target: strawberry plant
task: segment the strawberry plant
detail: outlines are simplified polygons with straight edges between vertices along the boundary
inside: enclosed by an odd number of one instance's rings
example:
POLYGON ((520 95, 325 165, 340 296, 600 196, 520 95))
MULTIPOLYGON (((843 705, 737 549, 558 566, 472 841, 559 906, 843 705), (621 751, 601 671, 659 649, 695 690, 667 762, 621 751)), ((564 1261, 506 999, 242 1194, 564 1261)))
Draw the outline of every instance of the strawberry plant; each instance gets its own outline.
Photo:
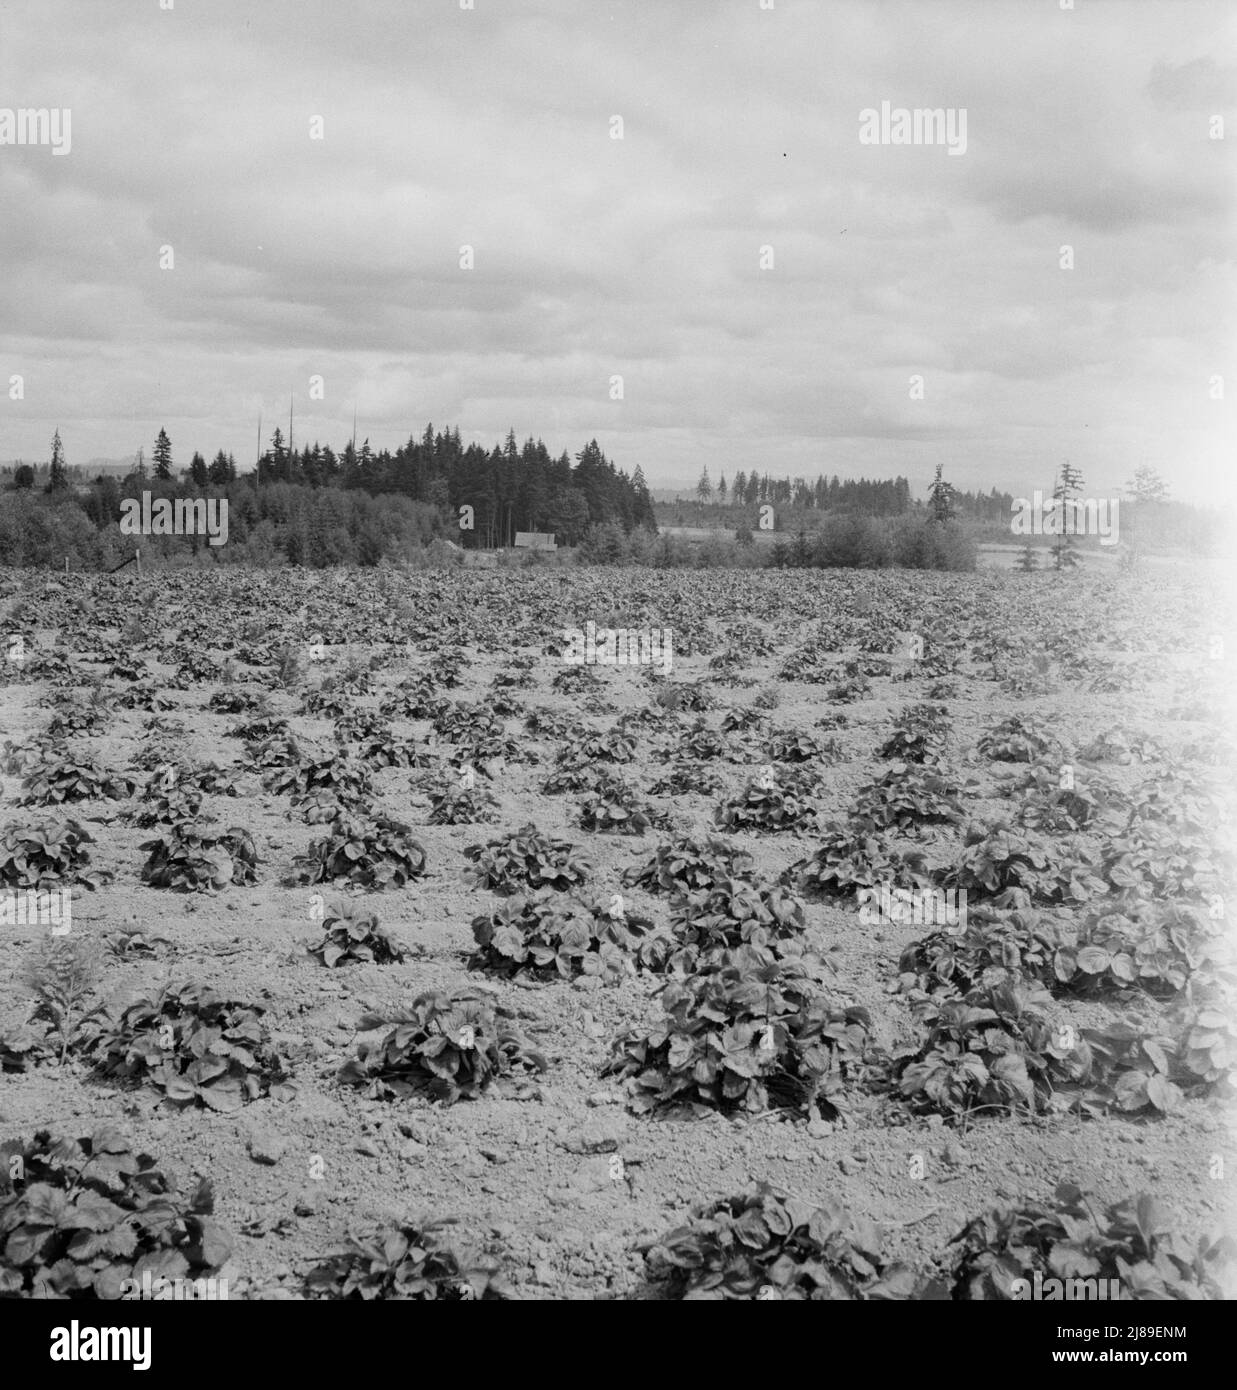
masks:
POLYGON ((144 1277, 193 1278, 215 1272, 231 1255, 231 1239, 214 1218, 212 1184, 205 1178, 185 1197, 149 1154, 135 1152, 130 1142, 112 1126, 101 1126, 90 1136, 74 1140, 54 1137, 48 1130, 0 1143, 0 1298, 117 1299, 123 1295, 126 1281, 144 1277))
MULTIPOLYGON (((49 1025, 43 1024, 26 1023, 8 1026, 0 1031, 0 1073, 16 1073, 31 1070, 56 1059, 57 1051, 52 1045, 49 1025)), ((3 1292, 2 1275, 0 1277, 0 1296, 3 1292)))
POLYGON ((618 894, 607 909, 596 903, 590 910, 545 888, 534 894, 517 894, 501 902, 492 914, 475 917, 472 927, 478 949, 469 962, 474 967, 507 976, 530 975, 546 977, 554 972, 566 980, 582 974, 598 976, 611 983, 634 970, 633 954, 651 925, 649 919, 628 914, 618 894))
POLYGON ((689 795, 711 796, 721 790, 723 784, 720 778, 704 764, 676 763, 671 766, 667 775, 657 780, 650 789, 651 795, 678 797, 689 795))
POLYGON ((308 946, 308 952, 328 967, 354 963, 370 963, 383 964, 402 961, 408 953, 407 948, 385 928, 380 925, 377 915, 347 902, 332 904, 324 918, 321 940, 308 946))
POLYGON ((959 862, 944 874, 945 885, 978 895, 991 896, 999 907, 1026 907, 1034 904, 1085 903, 1104 890, 1103 882, 1093 871, 1094 857, 1080 841, 1067 842, 1060 856, 1055 846, 1037 833, 1000 825, 973 827, 968 831, 959 862))
POLYGON ((99 767, 87 758, 74 757, 63 745, 55 745, 26 774, 20 804, 41 806, 61 804, 65 802, 105 798, 121 801, 132 795, 136 784, 124 775, 99 767))
POLYGON ((465 881, 473 886, 501 893, 517 893, 529 888, 565 890, 581 886, 593 871, 593 862, 572 843, 547 837, 530 822, 521 828, 485 843, 465 847, 464 856, 477 867, 465 871, 465 881))
POLYGON ((939 1299, 945 1297, 941 1286, 886 1258, 880 1228, 867 1217, 852 1213, 833 1200, 820 1207, 761 1182, 753 1191, 698 1207, 687 1224, 661 1237, 645 1254, 650 1277, 665 1298, 691 1300, 779 1299, 805 1301, 939 1299))
POLYGON ((913 827, 926 824, 960 822, 965 814, 961 798, 964 789, 951 781, 939 766, 896 762, 876 781, 860 790, 850 813, 852 821, 869 823, 881 829, 913 827))
POLYGON ((213 892, 231 883, 244 886, 256 883, 257 854, 252 835, 241 827, 231 827, 219 835, 213 831, 212 818, 200 818, 195 821, 174 823, 163 835, 139 846, 150 855, 141 871, 142 881, 153 887, 188 892, 213 892))
POLYGON ((231 1111, 265 1094, 284 1100, 293 1094, 288 1065, 271 1046, 263 1006, 229 1000, 201 982, 189 982, 123 1003, 110 1000, 91 1013, 84 1022, 81 1049, 90 1057, 98 1074, 125 1082, 142 1082, 161 1092, 167 1105, 183 1107, 199 1103, 215 1111, 231 1111))
POLYGON ((424 876, 426 860, 424 848, 412 836, 409 826, 381 815, 361 816, 349 813, 338 817, 331 823, 327 837, 311 843, 308 852, 295 861, 299 868, 299 881, 305 884, 346 881, 370 889, 403 888, 410 880, 424 876))
POLYGON ((632 787, 623 778, 603 773, 580 803, 580 823, 582 828, 597 833, 610 832, 629 835, 640 835, 653 826, 666 824, 665 816, 642 802, 632 787))
POLYGON ((793 778, 787 769, 780 770, 776 777, 771 767, 765 767, 759 776, 750 780, 741 793, 722 803, 715 812, 715 822, 718 828, 728 831, 755 829, 773 832, 789 831, 799 833, 815 824, 819 811, 811 796, 813 786, 809 780, 793 778))
POLYGON ((1062 1289, 1079 1288, 1078 1280, 1115 1281, 1121 1301, 1223 1299, 1231 1296, 1231 1265, 1237 1249, 1230 1237, 1204 1236, 1192 1245, 1173 1234, 1167 1212, 1145 1192, 1106 1207, 1102 1221, 1077 1185, 1067 1181, 1058 1184, 1052 1204, 1025 1201, 1014 1207, 994 1208, 971 1221, 949 1243, 956 1248, 943 1263, 952 1298, 966 1300, 1007 1300, 1029 1296, 1027 1280, 1058 1280, 1062 1289))
POLYGON ((474 1253, 459 1250, 444 1239, 442 1229, 454 1223, 448 1220, 409 1224, 392 1224, 361 1236, 350 1236, 346 1248, 321 1260, 305 1277, 305 1296, 310 1299, 426 1301, 502 1300, 510 1296, 511 1290, 499 1259, 490 1252, 474 1253))
POLYGON ((687 836, 661 844, 650 858, 640 865, 627 870, 623 876, 624 886, 638 886, 653 892, 662 891, 682 893, 708 889, 721 880, 748 876, 754 868, 754 860, 751 854, 723 838, 710 836, 700 841, 687 836))
POLYGON ((428 823, 438 825, 473 824, 491 822, 496 819, 495 813, 499 805, 497 799, 482 787, 451 783, 432 792, 428 823))
POLYGON ((829 761, 831 752, 836 751, 836 741, 829 740, 827 745, 810 734, 795 730, 781 730, 773 733, 766 749, 767 756, 774 762, 789 763, 802 763, 814 761, 829 761))
POLYGON ((201 809, 203 794, 197 787, 188 784, 184 777, 184 769, 173 764, 164 764, 151 773, 143 790, 142 801, 132 814, 133 823, 148 827, 161 822, 170 823, 195 817, 201 809))
POLYGON ((0 885, 21 888, 48 888, 66 882, 92 889, 111 882, 113 877, 110 871, 89 868, 90 854, 83 846, 95 843, 94 839, 75 819, 57 821, 9 822, 0 832, 0 885))
POLYGON ((680 759, 702 761, 710 760, 729 756, 732 750, 730 742, 720 734, 709 728, 702 718, 682 734, 677 744, 673 746, 673 750, 680 759))
POLYGON ((1072 767, 1065 777, 1059 769, 1043 765, 1032 765, 1020 776, 1006 779, 1002 792, 1016 803, 1015 819, 1020 826, 1053 834, 1070 834, 1095 825, 1102 813, 1116 805, 1120 798, 1115 788, 1098 776, 1088 776, 1085 782, 1075 779, 1072 767))
POLYGON ((1033 1112, 1040 1109, 1063 1108, 1063 1098, 1053 1101, 1054 1084, 1082 1082, 1090 1074, 1090 1048, 1070 1028, 1054 1029, 1044 1008, 1050 999, 1042 986, 1016 978, 971 990, 963 997, 924 1001, 917 1010, 928 1029, 919 1044, 894 1052, 892 1075, 898 1094, 917 1111, 956 1117, 978 1109, 1033 1112))
POLYGON ((638 1113, 673 1106, 686 1106, 698 1113, 713 1109, 765 1112, 771 1103, 833 1118, 845 1107, 845 1081, 862 1066, 869 1024, 866 1009, 835 1007, 817 987, 800 961, 775 959, 768 951, 747 945, 709 956, 694 975, 670 978, 661 993, 665 1019, 646 1034, 631 1028, 615 1039, 604 1072, 628 1079, 629 1106, 638 1113))
POLYGON ((823 895, 851 897, 860 889, 887 885, 893 888, 916 888, 929 882, 923 855, 916 851, 902 853, 890 849, 879 829, 870 823, 854 822, 846 826, 831 821, 824 827, 820 845, 812 854, 793 863, 782 876, 782 881, 796 886, 802 891, 811 890, 823 895))
POLYGON ((384 1030, 380 1040, 359 1042, 355 1056, 340 1070, 341 1083, 364 1088, 371 1099, 403 1099, 421 1092, 446 1104, 479 1097, 496 1081, 520 1072, 542 1072, 547 1066, 545 1058, 528 1044, 503 1011, 475 992, 459 991, 450 995, 435 990, 416 997, 411 1006, 388 1014, 366 1013, 359 1022, 358 1031, 384 1030))
POLYGON ((706 888, 674 897, 671 908, 671 939, 651 945, 644 956, 650 967, 684 972, 697 967, 709 953, 746 945, 767 949, 775 956, 801 953, 805 923, 802 903, 781 887, 765 888, 749 882, 722 878, 706 888))
POLYGON ((983 734, 977 743, 979 752, 990 759, 998 761, 1037 763, 1049 760, 1051 755, 1060 754, 1062 746, 1056 734, 1047 724, 1031 717, 1011 716, 983 734))
POLYGON ((907 707, 902 712, 890 736, 877 751, 879 757, 905 763, 937 762, 944 753, 949 730, 948 714, 942 706, 925 703, 907 707))

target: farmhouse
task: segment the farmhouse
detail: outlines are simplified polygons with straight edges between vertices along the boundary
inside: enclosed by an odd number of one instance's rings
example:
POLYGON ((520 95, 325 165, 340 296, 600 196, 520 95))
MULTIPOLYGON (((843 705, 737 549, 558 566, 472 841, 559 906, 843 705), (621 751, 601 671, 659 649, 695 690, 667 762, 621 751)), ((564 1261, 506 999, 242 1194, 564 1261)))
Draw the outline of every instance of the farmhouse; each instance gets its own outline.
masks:
POLYGON ((514 539, 514 548, 553 551, 557 549, 555 538, 555 533, 517 532, 514 539))

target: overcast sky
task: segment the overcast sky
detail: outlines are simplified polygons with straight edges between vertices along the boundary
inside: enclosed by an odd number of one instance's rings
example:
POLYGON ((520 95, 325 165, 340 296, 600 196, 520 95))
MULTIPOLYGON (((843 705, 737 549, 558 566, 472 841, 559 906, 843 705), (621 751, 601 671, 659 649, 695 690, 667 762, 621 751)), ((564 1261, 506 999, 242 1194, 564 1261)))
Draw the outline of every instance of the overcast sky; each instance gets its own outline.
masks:
POLYGON ((70 463, 131 455, 166 425, 180 466, 224 446, 249 466, 261 410, 265 437, 296 399, 296 439, 345 444, 357 410, 359 436, 393 449, 429 420, 490 444, 512 428, 574 453, 594 435, 616 464, 660 487, 694 483, 704 463, 790 475, 908 476, 920 495, 939 460, 959 487, 1047 488, 1063 459, 1082 467, 1089 495, 1112 492, 1144 462, 1162 471, 1176 495, 1206 502, 1234 497, 1235 5, 1190 0, 932 0, 613 0, 378 0, 75 0, 1 0, 0 107, 69 108, 71 150, 0 145, 0 457, 45 460, 57 425, 70 463), (860 111, 882 105, 966 110, 966 149, 861 144, 860 111), (12 375, 24 377, 24 400, 9 400, 12 375), (324 378, 324 401, 310 400, 311 376, 324 378))

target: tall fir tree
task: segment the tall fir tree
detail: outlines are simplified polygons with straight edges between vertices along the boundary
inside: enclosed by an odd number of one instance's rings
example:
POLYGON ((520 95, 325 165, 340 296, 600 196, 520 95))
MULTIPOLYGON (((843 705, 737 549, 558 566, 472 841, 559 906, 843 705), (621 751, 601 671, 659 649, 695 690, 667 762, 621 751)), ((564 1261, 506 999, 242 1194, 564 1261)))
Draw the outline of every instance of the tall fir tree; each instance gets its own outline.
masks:
POLYGON ((1065 462, 1054 486, 1056 539, 1054 547, 1054 567, 1058 572, 1078 566, 1078 558, 1073 547, 1074 530, 1076 523, 1075 501, 1083 480, 1081 471, 1065 462))
POLYGON ((171 442, 164 428, 161 428, 157 437, 153 453, 154 469, 154 478, 161 480, 171 480, 173 463, 171 442))
POLYGON ((943 464, 937 463, 935 473, 935 477, 929 493, 929 510, 933 522, 947 522, 953 520, 955 515, 955 506, 954 501, 956 493, 952 485, 943 479, 943 464))
POLYGON ((53 436, 49 478, 46 488, 47 493, 53 493, 69 489, 69 482, 67 468, 65 464, 63 447, 59 433, 57 428, 53 436))

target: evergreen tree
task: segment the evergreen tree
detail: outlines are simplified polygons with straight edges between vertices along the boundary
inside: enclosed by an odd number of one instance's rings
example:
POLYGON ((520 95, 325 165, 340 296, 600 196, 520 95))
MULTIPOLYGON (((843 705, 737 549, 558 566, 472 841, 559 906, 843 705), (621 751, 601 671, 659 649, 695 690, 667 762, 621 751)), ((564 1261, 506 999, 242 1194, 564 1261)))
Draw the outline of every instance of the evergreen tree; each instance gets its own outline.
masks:
POLYGON ((1075 500, 1083 481, 1081 471, 1065 462, 1054 486, 1053 496, 1056 501, 1055 518, 1057 539, 1054 548, 1054 568, 1058 571, 1077 566, 1078 558, 1073 548, 1073 537, 1075 521, 1075 500))
POLYGON ((954 501, 956 494, 952 485, 943 479, 943 465, 938 462, 935 472, 935 478, 929 493, 929 510, 933 522, 948 522, 955 518, 955 508, 954 501))
POLYGON ((1022 572, 1033 572, 1038 568, 1039 560, 1038 551, 1029 541, 1019 556, 1018 567, 1022 572))
POLYGON ((61 439, 57 428, 54 434, 52 445, 49 479, 45 490, 49 493, 54 493, 68 489, 69 483, 61 439))
POLYGON ((1123 568, 1127 570, 1135 568, 1141 559, 1141 542, 1143 534, 1155 526, 1158 512, 1161 516, 1168 499, 1168 489, 1165 482, 1155 470, 1147 466, 1137 468, 1133 479, 1126 484, 1126 490, 1135 507, 1132 526, 1127 520, 1126 530, 1129 541, 1121 556, 1123 568))
POLYGON ((221 448, 207 469, 208 482, 213 485, 223 485, 229 481, 229 460, 221 448))
POLYGON ((204 488, 209 480, 209 471, 205 460, 200 452, 195 452, 192 458, 189 473, 193 484, 199 488, 204 488))
POLYGON ((717 489, 717 498, 719 505, 724 506, 727 504, 728 489, 724 473, 719 475, 719 481, 717 489))
POLYGON ((172 454, 171 443, 165 429, 161 428, 157 437, 153 453, 154 465, 154 478, 161 480, 172 480, 172 454))
POLYGON ((701 502, 707 503, 711 500, 712 494, 712 486, 709 478, 707 465, 702 469, 702 473, 696 488, 697 494, 701 502))
POLYGON ((1135 502, 1146 503, 1164 502, 1168 500, 1168 486, 1155 470, 1147 466, 1142 466, 1136 469, 1133 480, 1126 484, 1127 491, 1135 502))

